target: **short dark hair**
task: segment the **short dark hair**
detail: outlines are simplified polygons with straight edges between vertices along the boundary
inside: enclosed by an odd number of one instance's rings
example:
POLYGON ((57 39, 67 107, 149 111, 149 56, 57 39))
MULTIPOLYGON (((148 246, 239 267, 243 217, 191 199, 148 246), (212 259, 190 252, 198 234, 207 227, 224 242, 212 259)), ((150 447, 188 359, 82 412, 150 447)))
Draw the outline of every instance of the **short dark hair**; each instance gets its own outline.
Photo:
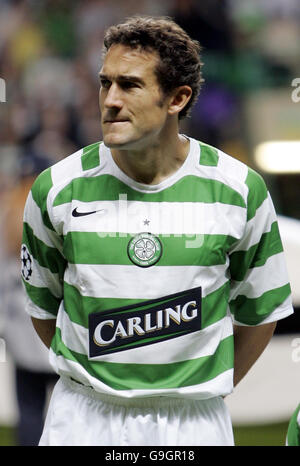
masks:
POLYGON ((192 92, 192 96, 190 100, 179 115, 180 119, 188 115, 200 92, 201 84, 203 81, 201 71, 202 64, 200 57, 201 46, 198 41, 194 40, 178 25, 170 17, 135 16, 125 20, 125 22, 109 27, 104 36, 104 42, 103 51, 105 55, 111 46, 116 44, 120 44, 128 46, 134 49, 142 49, 156 52, 159 56, 160 60, 156 68, 156 75, 159 83, 164 94, 167 95, 178 86, 185 85, 191 86, 192 92))

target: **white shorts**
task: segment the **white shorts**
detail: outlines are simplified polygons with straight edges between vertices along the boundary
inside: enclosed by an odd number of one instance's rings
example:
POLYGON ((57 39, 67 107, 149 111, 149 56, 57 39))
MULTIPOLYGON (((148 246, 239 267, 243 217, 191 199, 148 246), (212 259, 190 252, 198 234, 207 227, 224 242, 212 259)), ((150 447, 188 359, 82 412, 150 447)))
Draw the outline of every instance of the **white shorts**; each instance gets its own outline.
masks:
POLYGON ((195 400, 161 397, 157 397, 125 400, 115 397, 103 395, 96 392, 91 388, 81 385, 67 378, 60 378, 54 389, 50 402, 43 432, 39 445, 44 446, 230 446, 234 445, 232 426, 228 410, 222 397, 205 400, 195 400))

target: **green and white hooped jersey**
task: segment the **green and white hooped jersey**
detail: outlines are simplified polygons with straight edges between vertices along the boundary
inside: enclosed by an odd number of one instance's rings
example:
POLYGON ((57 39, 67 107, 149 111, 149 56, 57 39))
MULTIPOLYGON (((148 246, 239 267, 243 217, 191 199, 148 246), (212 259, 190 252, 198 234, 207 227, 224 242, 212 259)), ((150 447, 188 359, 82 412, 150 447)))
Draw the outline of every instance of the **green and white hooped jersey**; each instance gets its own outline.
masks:
POLYGON ((232 391, 233 369, 233 323, 251 326, 274 321, 287 316, 293 312, 284 256, 273 205, 264 182, 258 174, 241 162, 206 144, 190 138, 190 152, 184 163, 176 173, 157 185, 145 185, 134 181, 125 175, 114 162, 109 149, 102 143, 95 143, 64 159, 42 173, 36 180, 28 197, 24 214, 24 229, 22 249, 22 275, 27 294, 27 313, 39 319, 57 319, 56 333, 51 345, 50 362, 59 374, 66 375, 103 393, 124 397, 163 396, 187 397, 201 399, 227 394, 232 391))

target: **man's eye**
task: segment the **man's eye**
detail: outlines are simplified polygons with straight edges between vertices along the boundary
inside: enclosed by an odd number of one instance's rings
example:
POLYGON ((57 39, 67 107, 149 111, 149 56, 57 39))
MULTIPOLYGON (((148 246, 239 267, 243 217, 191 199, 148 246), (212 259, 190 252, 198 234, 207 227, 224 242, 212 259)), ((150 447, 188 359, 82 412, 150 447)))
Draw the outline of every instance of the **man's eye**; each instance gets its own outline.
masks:
POLYGON ((103 79, 100 80, 101 87, 106 88, 108 88, 110 84, 111 83, 107 80, 103 79))
POLYGON ((136 83, 135 83, 131 81, 125 81, 121 83, 121 87, 124 89, 129 89, 137 87, 136 83))

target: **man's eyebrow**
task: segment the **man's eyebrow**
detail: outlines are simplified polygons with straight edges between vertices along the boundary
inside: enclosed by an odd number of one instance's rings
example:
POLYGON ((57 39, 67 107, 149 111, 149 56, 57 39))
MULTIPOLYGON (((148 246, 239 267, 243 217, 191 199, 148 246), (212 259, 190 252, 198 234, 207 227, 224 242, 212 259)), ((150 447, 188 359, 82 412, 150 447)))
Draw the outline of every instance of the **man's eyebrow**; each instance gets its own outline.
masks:
MULTIPOLYGON (((119 75, 121 76, 117 76, 116 80, 119 81, 128 81, 141 84, 145 84, 144 80, 141 78, 137 76, 131 75, 119 75)), ((99 78, 105 80, 107 80, 111 81, 112 79, 113 78, 102 73, 99 73, 99 78)))

